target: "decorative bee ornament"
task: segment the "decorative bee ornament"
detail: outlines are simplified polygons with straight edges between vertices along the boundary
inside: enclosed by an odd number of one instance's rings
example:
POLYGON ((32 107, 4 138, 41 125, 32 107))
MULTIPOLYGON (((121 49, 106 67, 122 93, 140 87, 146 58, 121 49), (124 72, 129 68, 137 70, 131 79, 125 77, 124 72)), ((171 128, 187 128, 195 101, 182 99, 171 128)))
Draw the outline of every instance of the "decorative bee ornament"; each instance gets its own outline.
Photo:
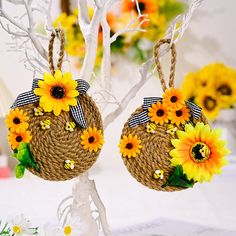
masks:
POLYGON ((103 127, 100 113, 96 105, 87 93, 89 85, 86 81, 78 79, 74 80, 70 72, 62 73, 61 69, 64 53, 64 35, 63 31, 59 29, 56 33, 52 33, 49 45, 49 52, 48 56, 50 69, 51 73, 45 73, 42 79, 34 79, 32 89, 19 95, 12 106, 9 114, 6 119, 6 124, 9 130, 8 139, 11 147, 14 153, 13 155, 19 162, 16 168, 16 177, 20 178, 24 176, 25 169, 42 178, 48 180, 60 181, 74 178, 86 171, 95 163, 103 144, 103 127), (56 35, 60 40, 60 52, 56 71, 54 67, 53 54, 53 46, 56 35))
POLYGON ((158 52, 160 47, 165 43, 170 44, 170 39, 163 39, 157 43, 154 49, 155 60, 162 88, 164 92, 162 97, 150 97, 144 98, 144 104, 134 112, 124 126, 119 146, 123 161, 131 175, 138 181, 149 188, 161 191, 177 191, 193 187, 196 182, 210 181, 213 175, 221 172, 221 168, 227 163, 225 157, 229 152, 225 147, 225 141, 221 140, 219 130, 212 130, 208 124, 206 119, 197 105, 185 100, 180 90, 174 88, 174 83, 176 59, 176 52, 174 43, 170 46, 172 59, 168 88, 164 79, 158 52))

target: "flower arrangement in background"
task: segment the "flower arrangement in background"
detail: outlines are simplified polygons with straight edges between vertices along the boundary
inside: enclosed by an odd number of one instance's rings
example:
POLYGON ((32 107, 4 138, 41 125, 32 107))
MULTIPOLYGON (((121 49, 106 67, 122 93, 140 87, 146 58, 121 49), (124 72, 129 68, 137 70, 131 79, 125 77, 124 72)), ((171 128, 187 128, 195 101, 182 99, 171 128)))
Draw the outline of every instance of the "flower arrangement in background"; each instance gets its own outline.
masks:
MULTIPOLYGON (((145 31, 128 32, 122 35, 118 36, 117 40, 111 46, 112 53, 120 53, 135 61, 142 62, 152 55, 152 51, 153 43, 163 36, 167 28, 168 24, 173 18, 182 13, 185 9, 185 4, 177 0, 139 0, 139 10, 136 5, 136 1, 128 0, 122 0, 119 11, 114 12, 110 11, 107 15, 107 21, 111 29, 111 35, 112 35, 119 30, 124 28, 129 22, 133 13, 133 16, 138 18, 138 22, 136 24, 143 22, 142 27, 145 31), (144 16, 138 17, 139 11, 144 16)), ((84 41, 78 22, 78 8, 70 12, 63 12, 54 20, 54 27, 60 26, 65 31, 66 39, 66 50, 69 55, 77 58, 76 67, 80 69, 85 53, 85 46, 84 41)), ((102 29, 100 26, 98 40, 99 40, 97 57, 95 65, 97 66, 101 65, 102 55, 102 29)), ((89 7, 89 15, 92 19, 93 13, 93 9, 89 7)))
POLYGON ((221 109, 228 109, 233 108, 236 101, 236 70, 223 64, 219 63, 214 63, 206 66, 196 72, 192 72, 188 73, 184 79, 182 86, 182 90, 187 99, 195 103, 201 107, 203 111, 207 118, 213 121, 217 118, 221 109))

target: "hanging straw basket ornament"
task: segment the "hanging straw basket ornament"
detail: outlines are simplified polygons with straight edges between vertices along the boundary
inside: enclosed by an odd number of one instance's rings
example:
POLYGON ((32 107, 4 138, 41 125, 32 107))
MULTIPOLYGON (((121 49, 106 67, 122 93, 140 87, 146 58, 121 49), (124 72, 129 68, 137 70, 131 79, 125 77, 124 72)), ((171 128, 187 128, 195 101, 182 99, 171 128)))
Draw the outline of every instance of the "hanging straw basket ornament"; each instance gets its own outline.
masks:
POLYGON ((202 113, 200 107, 184 99, 180 90, 174 88, 175 69, 176 61, 176 51, 174 43, 170 47, 172 56, 169 83, 169 88, 167 88, 159 59, 158 50, 162 45, 171 43, 170 39, 163 39, 155 45, 154 50, 155 60, 160 81, 164 92, 163 97, 150 97, 144 98, 144 104, 134 112, 125 124, 122 133, 119 147, 124 163, 131 174, 137 181, 150 188, 161 191, 177 191, 192 187, 197 182, 210 181, 213 175, 221 172, 221 167, 226 164, 226 159, 223 157, 230 152, 225 148, 225 142, 221 140, 219 130, 211 130, 204 115, 202 113))
POLYGON ((6 123, 9 130, 8 140, 10 145, 14 152, 14 157, 20 162, 16 167, 16 177, 21 178, 24 174, 26 168, 34 174, 46 180, 61 181, 71 179, 86 171, 95 163, 103 144, 103 127, 100 113, 96 105, 90 96, 86 93, 89 88, 89 84, 83 80, 73 80, 71 74, 67 72, 63 74, 61 70, 64 53, 64 32, 57 28, 56 33, 52 33, 49 45, 49 65, 51 73, 44 73, 44 79, 33 79, 32 90, 19 95, 12 106, 10 113, 6 119, 6 123), (53 46, 56 35, 60 40, 60 51, 57 66, 58 69, 55 72, 53 60, 53 46))

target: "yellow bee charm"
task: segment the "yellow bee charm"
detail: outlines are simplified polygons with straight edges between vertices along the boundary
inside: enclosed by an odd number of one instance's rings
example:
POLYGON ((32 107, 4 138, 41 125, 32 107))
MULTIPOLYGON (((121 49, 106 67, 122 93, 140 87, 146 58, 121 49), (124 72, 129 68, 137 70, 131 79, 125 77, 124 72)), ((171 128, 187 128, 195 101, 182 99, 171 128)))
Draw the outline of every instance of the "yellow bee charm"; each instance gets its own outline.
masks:
POLYGON ((204 158, 208 158, 210 155, 210 149, 206 146, 204 145, 199 151, 202 157, 204 158))
POLYGON ((172 135, 173 136, 178 129, 177 127, 172 124, 168 124, 170 125, 167 125, 167 132, 166 130, 167 133, 172 135))
POLYGON ((44 111, 41 107, 38 107, 34 108, 34 115, 37 116, 43 116, 44 115, 44 111))
POLYGON ((51 122, 48 118, 47 120, 41 121, 40 124, 42 129, 45 130, 50 128, 51 122))
POLYGON ((164 177, 164 171, 162 170, 157 169, 154 173, 153 175, 154 179, 163 179, 164 177))
POLYGON ((155 123, 150 123, 146 125, 146 131, 149 133, 156 133, 157 131, 156 132, 157 126, 155 123))
POLYGON ((72 160, 68 160, 64 161, 64 168, 67 170, 73 170, 75 166, 75 162, 72 160))
POLYGON ((76 124, 73 122, 66 122, 65 130, 72 132, 73 132, 75 127, 76 127, 76 124))

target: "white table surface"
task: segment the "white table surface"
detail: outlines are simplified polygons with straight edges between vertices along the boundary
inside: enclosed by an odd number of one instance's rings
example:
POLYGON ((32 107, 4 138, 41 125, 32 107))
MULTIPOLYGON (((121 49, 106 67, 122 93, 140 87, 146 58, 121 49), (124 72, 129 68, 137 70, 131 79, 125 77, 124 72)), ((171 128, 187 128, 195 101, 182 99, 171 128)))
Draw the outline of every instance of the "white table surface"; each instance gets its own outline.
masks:
MULTIPOLYGON (((230 164, 224 168, 223 174, 215 177, 211 183, 199 184, 195 185, 194 189, 184 190, 186 191, 167 193, 150 190, 137 182, 131 177, 124 167, 118 170, 111 169, 101 170, 95 169, 91 175, 96 181, 97 188, 106 207, 110 225, 112 229, 117 229, 150 221, 161 217, 185 221, 220 228, 236 230, 236 164, 230 164)), ((5 219, 18 214, 23 213, 38 224, 44 224, 56 218, 56 210, 59 203, 62 199, 71 193, 72 186, 74 181, 61 182, 59 183, 45 181, 28 174, 26 178, 19 180, 14 179, 0 180, 0 219, 5 219)))

